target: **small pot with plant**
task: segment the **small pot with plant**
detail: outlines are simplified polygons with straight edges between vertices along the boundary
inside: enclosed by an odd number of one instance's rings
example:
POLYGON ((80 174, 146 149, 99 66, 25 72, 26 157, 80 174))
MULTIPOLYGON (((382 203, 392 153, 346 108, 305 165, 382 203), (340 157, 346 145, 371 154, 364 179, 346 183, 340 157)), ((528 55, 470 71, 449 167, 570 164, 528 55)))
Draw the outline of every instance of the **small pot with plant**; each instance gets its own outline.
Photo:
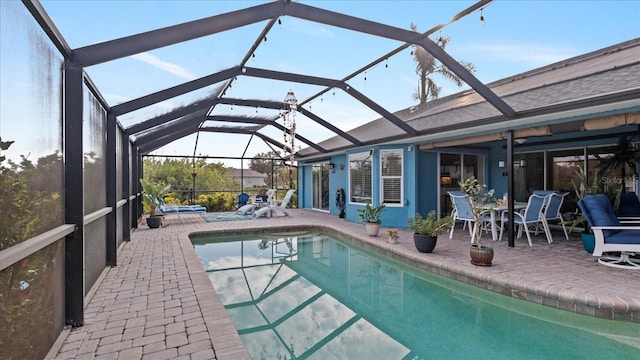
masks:
POLYGON ((483 184, 479 184, 478 180, 473 175, 461 183, 461 190, 467 195, 471 207, 475 225, 474 227, 475 231, 475 243, 471 245, 470 251, 471 263, 478 266, 491 266, 494 255, 494 251, 492 247, 481 244, 480 239, 481 232, 480 219, 483 213, 492 209, 486 206, 495 201, 493 189, 487 191, 487 186, 483 184))
POLYGON ((384 208, 385 208, 385 204, 380 204, 374 208, 370 204, 366 204, 365 208, 361 209, 358 209, 358 214, 361 220, 365 223, 366 229, 368 235, 373 237, 378 236, 379 231, 381 224, 381 214, 384 208))
POLYGON ((158 228, 161 224, 161 217, 156 215, 157 208, 164 203, 164 196, 170 191, 170 185, 164 186, 164 187, 153 183, 143 178, 139 180, 143 188, 143 196, 142 198, 143 206, 148 215, 146 221, 149 228, 158 228))
POLYGON ((436 220, 436 212, 433 210, 428 213, 426 218, 422 218, 421 213, 416 213, 415 218, 408 218, 408 228, 414 231, 414 244, 417 250, 424 253, 431 253, 434 249, 436 245, 438 236, 450 230, 453 225, 453 218, 450 216, 446 216, 436 220))
POLYGON ((399 240, 400 236, 398 230, 395 228, 391 229, 388 229, 386 232, 385 238, 388 243, 393 244, 397 244, 399 240))

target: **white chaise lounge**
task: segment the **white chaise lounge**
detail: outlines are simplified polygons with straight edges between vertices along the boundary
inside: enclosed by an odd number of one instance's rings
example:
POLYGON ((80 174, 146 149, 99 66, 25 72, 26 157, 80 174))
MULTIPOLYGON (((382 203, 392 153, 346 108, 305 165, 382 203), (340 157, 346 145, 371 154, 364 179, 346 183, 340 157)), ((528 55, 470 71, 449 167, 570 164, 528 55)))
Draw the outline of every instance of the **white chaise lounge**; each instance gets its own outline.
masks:
MULTIPOLYGON (((237 209, 235 213, 240 215, 253 214, 256 209, 260 207, 258 203, 254 202, 244 205, 237 209)), ((267 190, 267 199, 265 203, 268 204, 266 205, 271 204, 271 202, 275 193, 276 193, 276 189, 271 189, 267 190)))
POLYGON ((282 202, 278 205, 270 205, 257 209, 254 214, 254 220, 263 216, 272 217, 275 213, 276 217, 280 211, 286 216, 290 215, 287 208, 290 202, 292 197, 296 190, 290 188, 287 192, 282 202))

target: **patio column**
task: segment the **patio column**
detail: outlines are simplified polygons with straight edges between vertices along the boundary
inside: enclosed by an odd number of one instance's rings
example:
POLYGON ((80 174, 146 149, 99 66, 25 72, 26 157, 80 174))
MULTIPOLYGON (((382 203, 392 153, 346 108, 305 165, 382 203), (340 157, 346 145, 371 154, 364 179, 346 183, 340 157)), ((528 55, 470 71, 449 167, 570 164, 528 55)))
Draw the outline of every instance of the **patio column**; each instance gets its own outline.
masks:
POLYGON ((75 327, 83 325, 84 321, 84 231, 84 220, 83 147, 83 68, 67 60, 65 61, 64 82, 64 128, 65 214, 65 223, 75 225, 75 231, 66 237, 65 242, 65 323, 75 327))
POLYGON ((507 188, 508 196, 508 224, 507 228, 508 240, 508 247, 515 247, 514 220, 514 204, 515 200, 514 195, 514 178, 513 149, 514 131, 510 129, 507 133, 507 154, 508 190, 507 188))
POLYGON ((106 229, 107 233, 106 238, 106 264, 112 266, 117 265, 117 237, 116 233, 117 225, 117 205, 116 182, 119 179, 116 179, 116 161, 117 155, 116 136, 118 128, 115 115, 108 111, 107 118, 107 141, 106 164, 106 206, 112 209, 107 218, 106 229))
POLYGON ((123 131, 121 135, 122 139, 122 152, 121 156, 122 168, 122 178, 117 181, 121 181, 122 188, 122 192, 121 196, 126 200, 122 215, 123 223, 122 232, 123 230, 123 241, 130 241, 130 230, 134 225, 134 219, 132 219, 132 203, 130 199, 131 190, 130 181, 130 177, 131 171, 130 167, 132 163, 129 150, 131 145, 129 140, 129 136, 123 131))

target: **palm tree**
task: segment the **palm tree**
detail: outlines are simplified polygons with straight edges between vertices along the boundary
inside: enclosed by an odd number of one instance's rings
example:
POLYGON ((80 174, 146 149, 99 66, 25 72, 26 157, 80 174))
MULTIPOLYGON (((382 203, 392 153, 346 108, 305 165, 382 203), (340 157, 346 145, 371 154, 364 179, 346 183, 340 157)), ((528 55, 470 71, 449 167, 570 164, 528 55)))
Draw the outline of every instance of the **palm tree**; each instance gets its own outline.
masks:
MULTIPOLYGON (((440 75, 446 79, 453 81, 459 88, 463 85, 462 81, 456 74, 440 63, 429 53, 423 47, 414 45, 413 56, 416 63, 416 72, 420 80, 420 85, 418 89, 413 95, 415 100, 419 100, 420 104, 423 104, 430 100, 438 98, 440 93, 441 89, 435 82, 431 76, 434 74, 440 75)), ((434 41, 444 50, 450 40, 449 36, 441 36, 434 41)), ((465 61, 460 61, 460 64, 470 72, 474 73, 475 69, 473 64, 465 61)), ((417 26, 412 23, 411 30, 417 32, 417 26)))

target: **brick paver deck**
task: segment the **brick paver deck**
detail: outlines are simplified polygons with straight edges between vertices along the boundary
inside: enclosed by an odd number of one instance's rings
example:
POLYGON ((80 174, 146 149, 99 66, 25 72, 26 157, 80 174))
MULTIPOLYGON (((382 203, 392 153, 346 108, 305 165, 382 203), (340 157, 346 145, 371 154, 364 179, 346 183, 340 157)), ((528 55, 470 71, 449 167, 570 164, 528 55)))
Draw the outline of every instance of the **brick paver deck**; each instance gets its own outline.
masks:
POLYGON ((470 265, 468 252, 469 238, 468 232, 457 229, 452 240, 445 235, 441 236, 434 252, 430 254, 419 253, 412 244, 412 231, 400 229, 400 244, 389 245, 381 237, 366 237, 364 225, 349 222, 332 215, 314 211, 293 209, 290 217, 227 222, 206 223, 197 215, 169 216, 161 229, 148 229, 143 223, 133 232, 131 241, 123 244, 118 253, 118 266, 109 269, 86 304, 85 326, 66 331, 55 359, 229 359, 238 360, 250 358, 193 250, 188 235, 196 232, 282 229, 315 226, 338 231, 368 247, 381 248, 387 255, 440 274, 511 296, 567 310, 606 318, 640 323, 640 272, 603 266, 583 250, 579 238, 574 235, 567 241, 559 231, 554 231, 554 242, 549 245, 543 235, 534 237, 534 247, 529 247, 525 238, 516 240, 515 248, 508 248, 506 241, 493 242, 485 236, 484 242, 491 242, 496 252, 492 267, 483 268, 470 265))

